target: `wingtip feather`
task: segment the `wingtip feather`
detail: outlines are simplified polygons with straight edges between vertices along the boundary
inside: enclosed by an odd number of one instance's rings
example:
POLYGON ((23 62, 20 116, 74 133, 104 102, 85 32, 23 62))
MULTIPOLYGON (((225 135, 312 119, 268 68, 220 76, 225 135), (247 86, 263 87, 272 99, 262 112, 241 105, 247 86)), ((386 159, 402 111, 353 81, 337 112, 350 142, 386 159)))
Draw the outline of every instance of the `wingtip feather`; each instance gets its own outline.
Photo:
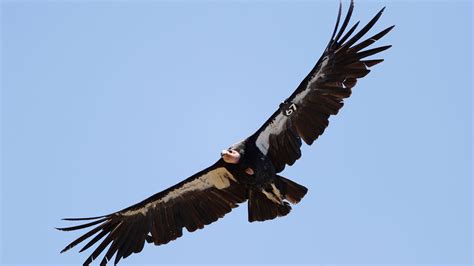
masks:
POLYGON ((60 220, 69 221, 76 221, 91 220, 103 218, 107 216, 110 216, 108 215, 104 215, 100 216, 92 217, 76 218, 64 218, 60 220))
POLYGON ((67 251, 73 247, 66 246, 68 247, 66 247, 60 251, 60 255, 61 254, 67 251))
POLYGON ((340 1, 338 12, 336 23, 332 34, 328 45, 329 47, 334 40, 335 35, 336 37, 337 30, 338 30, 341 17, 342 13, 342 1, 340 1))

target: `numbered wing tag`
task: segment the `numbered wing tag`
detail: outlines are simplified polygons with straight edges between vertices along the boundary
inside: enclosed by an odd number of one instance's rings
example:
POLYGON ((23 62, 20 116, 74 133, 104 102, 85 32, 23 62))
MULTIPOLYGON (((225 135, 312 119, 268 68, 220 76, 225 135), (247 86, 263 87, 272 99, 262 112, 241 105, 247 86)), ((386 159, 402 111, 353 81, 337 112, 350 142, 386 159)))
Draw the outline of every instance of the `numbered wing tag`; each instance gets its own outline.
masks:
POLYGON ((280 109, 282 113, 286 116, 291 116, 297 109, 297 107, 295 103, 289 103, 285 102, 280 104, 280 109))

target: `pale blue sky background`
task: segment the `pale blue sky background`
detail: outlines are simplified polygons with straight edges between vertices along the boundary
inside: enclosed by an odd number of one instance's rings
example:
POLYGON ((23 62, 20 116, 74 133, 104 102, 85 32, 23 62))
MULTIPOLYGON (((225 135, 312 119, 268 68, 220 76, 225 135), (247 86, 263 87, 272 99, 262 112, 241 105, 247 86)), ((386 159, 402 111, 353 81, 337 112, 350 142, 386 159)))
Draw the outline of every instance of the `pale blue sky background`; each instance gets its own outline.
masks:
MULTIPOLYGON (((169 186, 213 163, 222 149, 254 132, 295 88, 320 56, 332 32, 339 3, 335 1, 307 2, 280 1, 208 2, 49 1, 25 2, 8 1, 2 3, 1 21, 2 105, 1 264, 80 264, 87 254, 77 254, 77 248, 60 256, 58 251, 80 234, 54 231, 53 227, 69 225, 61 217, 100 215, 121 209, 169 186), (190 152, 199 153, 198 157, 185 162, 183 155, 190 152)), ((123 264, 214 263, 409 264, 471 264, 472 255, 472 3, 468 1, 357 1, 353 19, 367 22, 383 5, 388 7, 375 29, 379 30, 393 24, 398 26, 380 43, 394 46, 381 56, 386 60, 361 81, 339 115, 332 118, 328 131, 311 147, 303 147, 303 158, 282 173, 309 188, 309 193, 289 216, 268 222, 248 224, 245 204, 218 222, 163 247, 146 246, 142 253, 123 260, 123 264)))

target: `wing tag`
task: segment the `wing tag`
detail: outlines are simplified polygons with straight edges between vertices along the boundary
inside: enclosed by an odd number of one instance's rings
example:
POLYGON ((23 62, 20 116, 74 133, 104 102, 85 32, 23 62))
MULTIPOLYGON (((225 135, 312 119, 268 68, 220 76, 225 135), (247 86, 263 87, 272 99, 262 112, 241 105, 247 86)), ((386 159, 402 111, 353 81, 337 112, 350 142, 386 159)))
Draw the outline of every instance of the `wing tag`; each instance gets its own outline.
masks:
POLYGON ((284 102, 279 105, 281 111, 284 115, 289 117, 290 116, 297 110, 297 107, 295 103, 290 103, 284 102))

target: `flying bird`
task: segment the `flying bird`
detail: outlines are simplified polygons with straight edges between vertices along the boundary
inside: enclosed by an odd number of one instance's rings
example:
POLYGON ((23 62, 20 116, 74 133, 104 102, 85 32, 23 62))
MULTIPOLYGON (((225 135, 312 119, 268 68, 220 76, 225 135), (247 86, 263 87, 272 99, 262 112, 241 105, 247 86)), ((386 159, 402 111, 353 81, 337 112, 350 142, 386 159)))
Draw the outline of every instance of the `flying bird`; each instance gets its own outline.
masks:
POLYGON ((134 253, 138 253, 143 249, 145 242, 160 245, 165 244, 182 236, 184 228, 192 232, 216 221, 242 203, 247 201, 249 222, 268 220, 287 215, 291 209, 291 204, 296 204, 307 194, 307 188, 280 175, 286 165, 292 166, 301 156, 302 141, 310 146, 324 131, 328 124, 328 118, 332 115, 336 115, 343 105, 343 100, 351 95, 351 91, 358 79, 368 74, 373 66, 384 60, 366 58, 392 47, 388 45, 369 49, 368 47, 392 30, 393 25, 368 38, 363 38, 379 19, 384 9, 380 10, 363 28, 356 32, 359 22, 348 28, 354 5, 352 0, 346 15, 341 25, 342 2, 340 5, 335 27, 329 42, 321 56, 313 68, 291 95, 279 105, 277 109, 254 134, 222 151, 217 162, 177 184, 125 209, 107 215, 87 218, 66 218, 67 221, 79 221, 83 224, 58 229, 64 231, 71 231, 88 228, 87 232, 66 246, 61 253, 66 251, 88 239, 81 252, 99 243, 82 265, 88 265, 106 251, 100 263, 105 266, 115 255, 114 264, 134 253))

